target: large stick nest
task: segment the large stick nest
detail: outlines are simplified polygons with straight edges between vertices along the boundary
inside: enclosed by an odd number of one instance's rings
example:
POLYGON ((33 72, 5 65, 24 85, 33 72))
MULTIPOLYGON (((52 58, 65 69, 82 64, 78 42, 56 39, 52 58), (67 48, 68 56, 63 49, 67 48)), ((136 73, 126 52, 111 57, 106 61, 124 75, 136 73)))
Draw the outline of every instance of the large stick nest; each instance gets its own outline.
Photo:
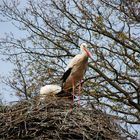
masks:
POLYGON ((71 110, 71 101, 64 99, 52 99, 47 101, 43 104, 39 104, 35 101, 21 101, 11 106, 12 107, 8 106, 0 110, 0 138, 7 139, 24 139, 28 140, 29 139, 42 140, 46 139, 47 140, 118 140, 122 140, 126 139, 126 135, 122 132, 120 128, 117 124, 113 117, 104 113, 101 111, 94 108, 90 109, 81 107, 74 106, 71 110))

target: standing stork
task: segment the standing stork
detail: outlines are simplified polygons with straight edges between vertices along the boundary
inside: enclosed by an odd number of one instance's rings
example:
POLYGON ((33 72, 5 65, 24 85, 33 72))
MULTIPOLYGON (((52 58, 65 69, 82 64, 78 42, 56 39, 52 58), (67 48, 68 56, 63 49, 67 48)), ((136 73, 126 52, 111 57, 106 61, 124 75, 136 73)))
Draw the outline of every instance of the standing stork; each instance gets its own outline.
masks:
MULTIPOLYGON (((92 56, 91 54, 87 49, 87 45, 86 43, 82 43, 80 46, 81 54, 77 54, 70 62, 67 66, 66 69, 66 70, 61 79, 62 81, 62 90, 66 92, 70 89, 72 88, 73 98, 74 101, 74 92, 76 84, 79 82, 79 98, 80 96, 81 85, 81 81, 83 78, 84 74, 85 74, 88 63, 88 58, 89 56, 92 60, 92 56)), ((80 99, 79 100, 80 102, 80 99)))

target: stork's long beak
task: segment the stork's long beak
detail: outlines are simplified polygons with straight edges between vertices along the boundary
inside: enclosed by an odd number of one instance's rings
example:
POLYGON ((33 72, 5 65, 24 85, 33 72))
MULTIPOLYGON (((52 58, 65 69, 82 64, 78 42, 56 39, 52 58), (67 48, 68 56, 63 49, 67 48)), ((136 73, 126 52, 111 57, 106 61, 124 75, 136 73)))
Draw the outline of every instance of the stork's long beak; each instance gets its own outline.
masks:
POLYGON ((91 53, 92 52, 89 52, 89 56, 92 61, 94 61, 93 57, 91 53))
POLYGON ((92 55, 90 51, 88 51, 85 47, 84 49, 89 57, 92 59, 90 60, 94 60, 92 55))

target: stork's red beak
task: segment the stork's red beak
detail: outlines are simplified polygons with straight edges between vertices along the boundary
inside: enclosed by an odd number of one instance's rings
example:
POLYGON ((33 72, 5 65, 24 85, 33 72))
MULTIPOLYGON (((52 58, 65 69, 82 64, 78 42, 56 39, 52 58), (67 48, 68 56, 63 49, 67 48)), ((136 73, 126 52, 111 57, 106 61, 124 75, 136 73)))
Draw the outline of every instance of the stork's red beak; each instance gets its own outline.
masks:
POLYGON ((93 61, 93 58, 91 52, 89 51, 85 48, 84 49, 86 52, 89 58, 90 57, 93 61))

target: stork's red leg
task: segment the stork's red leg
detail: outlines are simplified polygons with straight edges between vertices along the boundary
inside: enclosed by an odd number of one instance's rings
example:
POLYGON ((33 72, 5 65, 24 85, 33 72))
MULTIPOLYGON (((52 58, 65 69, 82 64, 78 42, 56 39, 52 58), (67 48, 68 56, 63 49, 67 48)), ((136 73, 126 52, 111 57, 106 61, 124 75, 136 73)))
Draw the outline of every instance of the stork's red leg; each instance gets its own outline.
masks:
POLYGON ((72 79, 72 84, 73 92, 72 90, 73 98, 73 104, 74 102, 74 96, 75 92, 74 94, 75 90, 74 79, 72 79))
POLYGON ((74 96, 75 88, 74 79, 72 77, 72 95, 73 97, 71 107, 71 111, 74 104, 74 96))
POLYGON ((82 86, 81 83, 82 85, 82 81, 81 79, 79 85, 78 98, 78 105, 80 108, 80 98, 82 86))

